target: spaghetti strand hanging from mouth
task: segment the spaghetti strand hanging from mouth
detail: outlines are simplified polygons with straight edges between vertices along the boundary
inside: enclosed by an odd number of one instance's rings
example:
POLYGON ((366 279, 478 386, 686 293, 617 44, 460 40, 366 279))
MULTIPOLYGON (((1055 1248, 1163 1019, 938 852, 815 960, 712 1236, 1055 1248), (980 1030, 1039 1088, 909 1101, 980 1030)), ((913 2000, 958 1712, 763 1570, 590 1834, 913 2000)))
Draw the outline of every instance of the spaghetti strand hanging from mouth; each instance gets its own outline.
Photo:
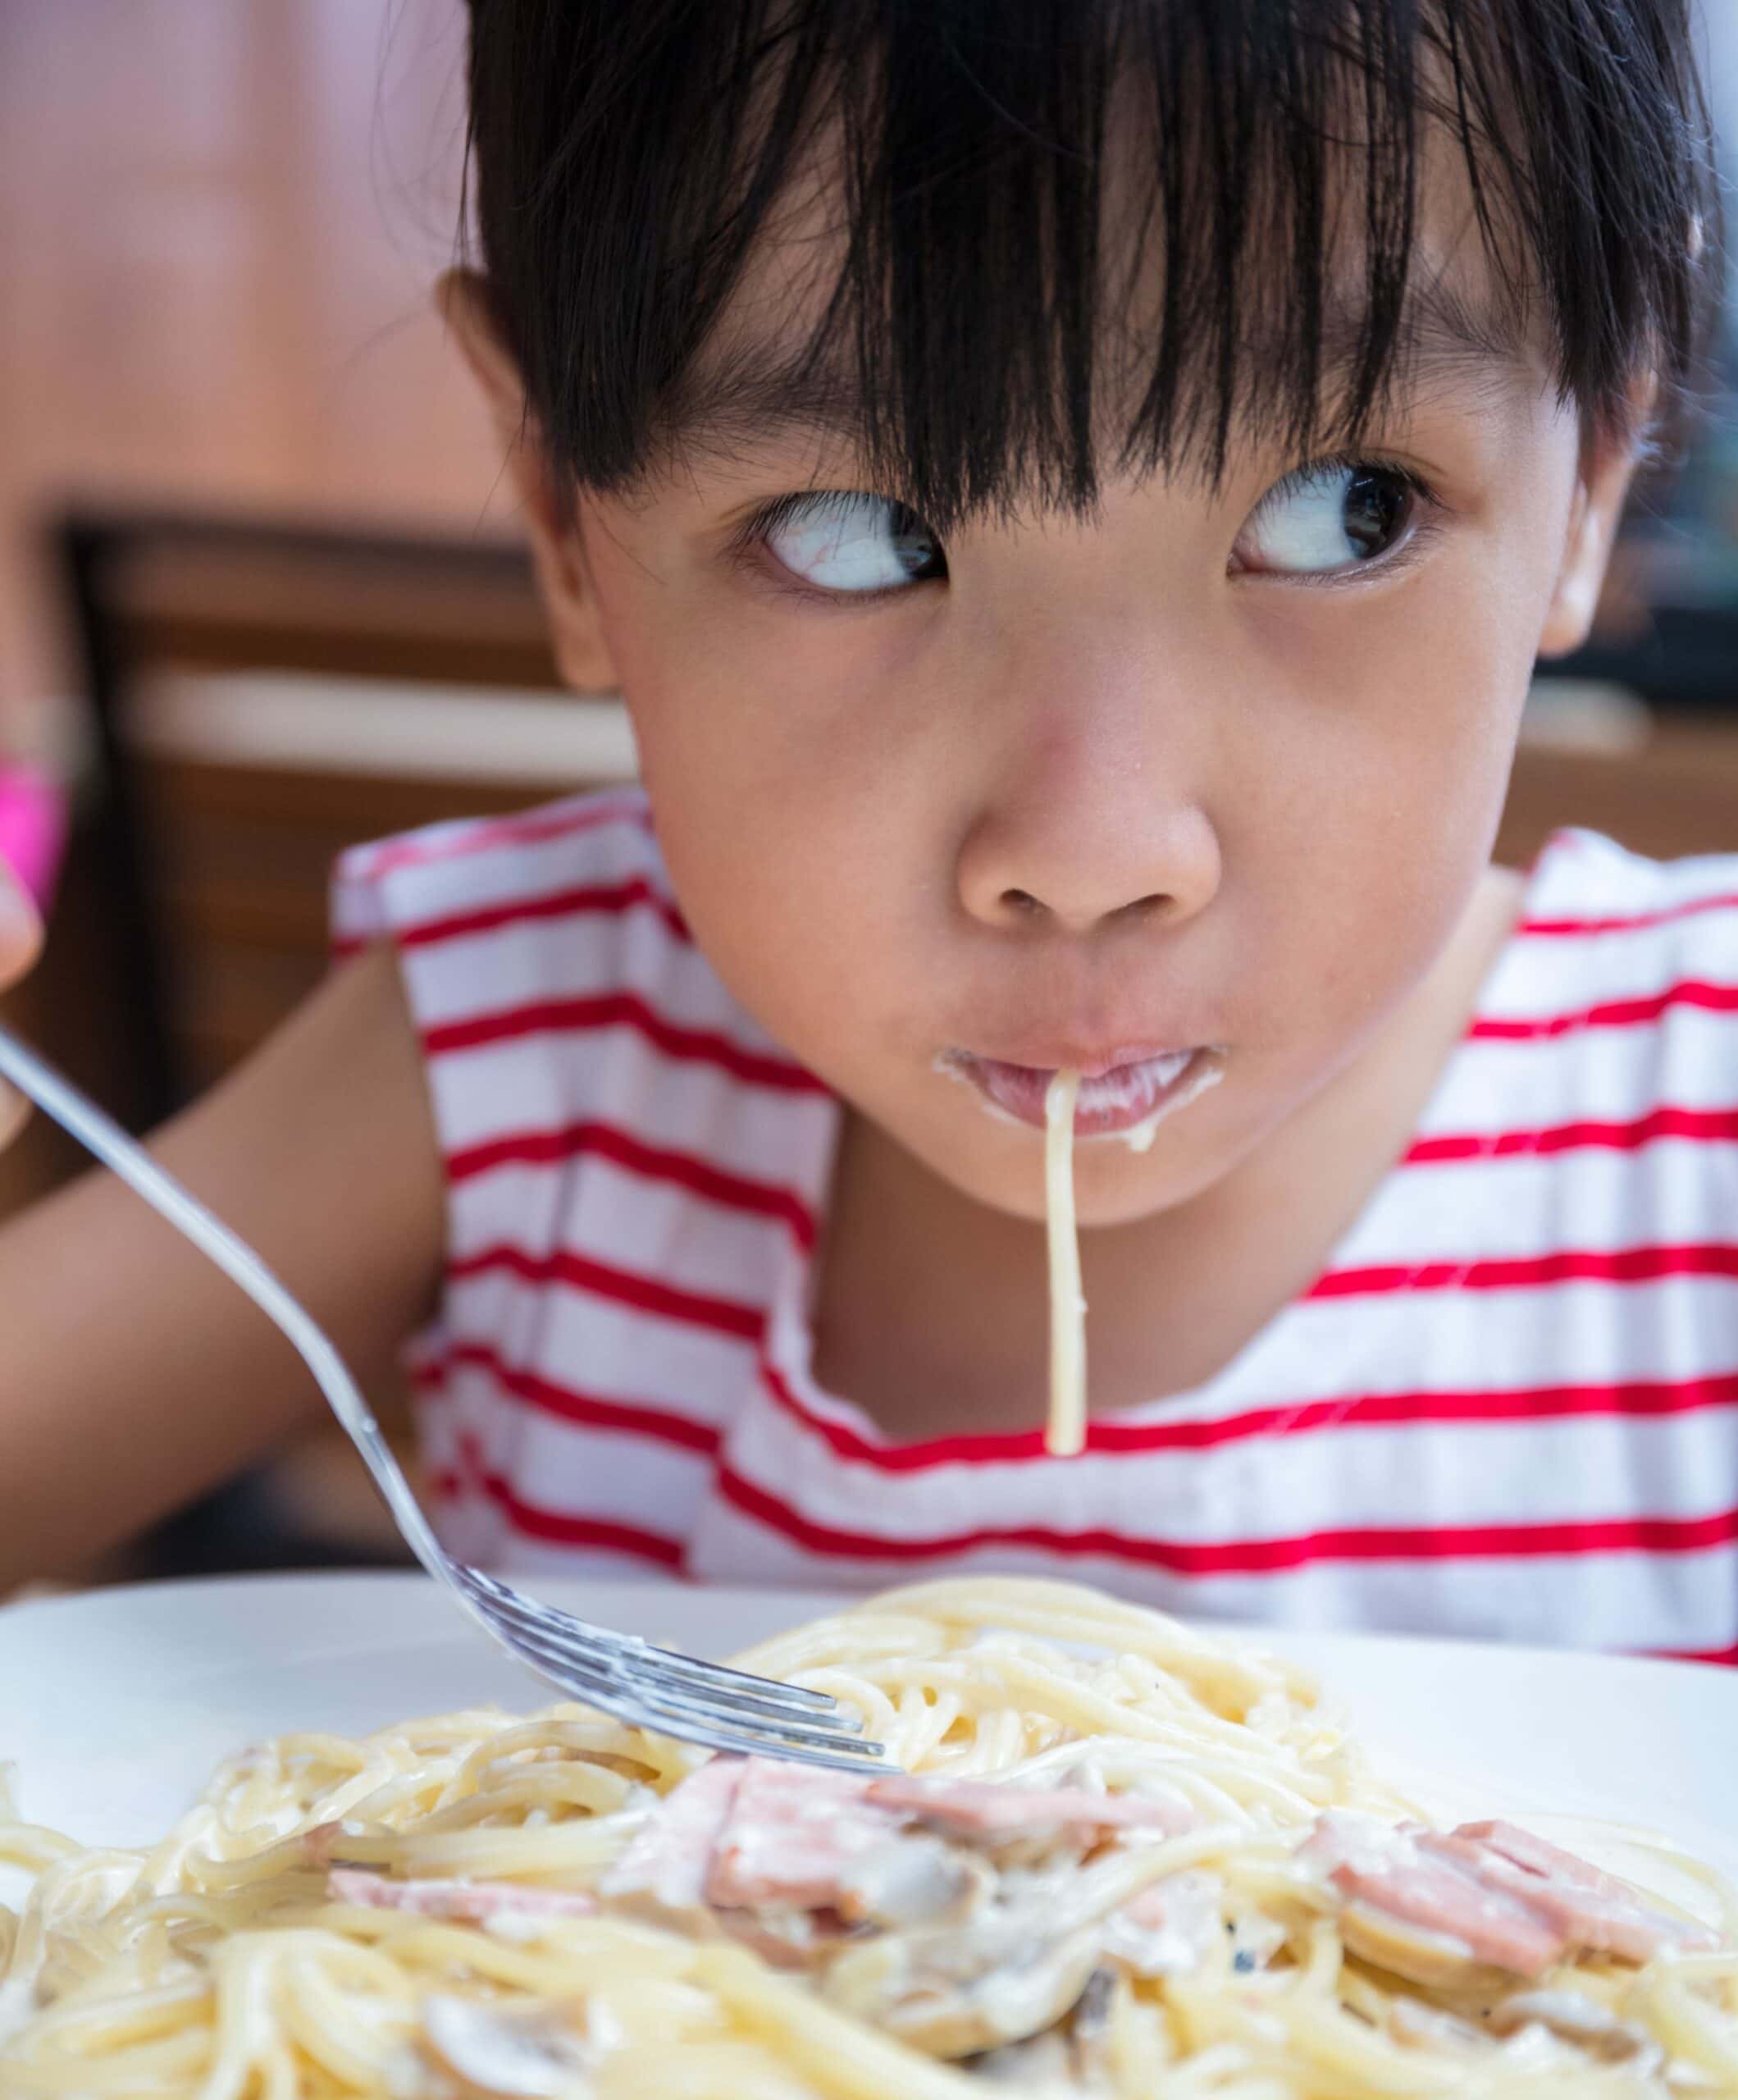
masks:
POLYGON ((1050 1395, 1045 1448, 1054 1456, 1076 1456, 1084 1449, 1086 1426, 1085 1301, 1082 1288, 1073 1172, 1074 1117, 1081 1076, 1078 1071, 1058 1070, 1046 1092, 1045 1190, 1050 1305, 1050 1395))

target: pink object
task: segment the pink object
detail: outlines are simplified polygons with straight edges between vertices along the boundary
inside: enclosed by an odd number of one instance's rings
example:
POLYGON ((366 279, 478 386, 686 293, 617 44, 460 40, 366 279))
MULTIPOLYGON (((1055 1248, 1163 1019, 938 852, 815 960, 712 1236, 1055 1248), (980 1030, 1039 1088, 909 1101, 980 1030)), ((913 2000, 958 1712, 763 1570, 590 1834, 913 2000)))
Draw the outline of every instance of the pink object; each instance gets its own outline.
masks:
POLYGON ((42 771, 25 765, 0 765, 0 858, 44 912, 52 901, 65 846, 66 824, 66 801, 58 788, 42 771))
POLYGON ((591 1896, 582 1892, 555 1890, 498 1883, 472 1883, 453 1879, 415 1879, 399 1881, 369 1871, 335 1868, 328 1876, 328 1894, 332 1901, 363 1907, 388 1909, 446 1920, 481 1924, 504 1915, 534 1919, 586 1915, 596 1907, 591 1896))

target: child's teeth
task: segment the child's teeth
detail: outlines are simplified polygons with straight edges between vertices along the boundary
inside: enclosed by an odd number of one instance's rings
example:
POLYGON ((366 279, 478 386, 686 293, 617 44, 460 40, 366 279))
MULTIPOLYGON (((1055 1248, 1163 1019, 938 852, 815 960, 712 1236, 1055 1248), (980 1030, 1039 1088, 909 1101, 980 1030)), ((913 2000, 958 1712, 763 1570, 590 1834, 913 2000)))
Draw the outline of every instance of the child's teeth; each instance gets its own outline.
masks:
POLYGON ((1182 1051, 1124 1067, 1083 1080, 1081 1089, 1082 1105, 1097 1112, 1119 1108, 1159 1093, 1184 1072, 1194 1052, 1182 1051))

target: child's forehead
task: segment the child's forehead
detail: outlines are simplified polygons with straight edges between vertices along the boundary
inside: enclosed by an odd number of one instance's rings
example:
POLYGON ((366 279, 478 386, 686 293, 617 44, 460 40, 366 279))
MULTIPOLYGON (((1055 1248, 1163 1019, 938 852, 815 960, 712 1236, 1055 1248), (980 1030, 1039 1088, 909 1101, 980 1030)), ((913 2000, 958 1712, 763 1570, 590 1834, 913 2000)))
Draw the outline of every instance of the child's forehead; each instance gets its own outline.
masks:
MULTIPOLYGON (((853 229, 830 155, 817 152, 768 219, 716 326, 665 398, 659 420, 659 449, 691 468, 795 445, 856 453, 869 449, 888 405, 874 390, 885 368, 831 322, 846 290, 853 229)), ((1416 236, 1398 304, 1385 322, 1393 340, 1387 388, 1397 404, 1439 390, 1487 388, 1542 381, 1549 353, 1536 326, 1539 304, 1517 287, 1479 225, 1465 162, 1439 148, 1421 155, 1416 236)), ((1150 240, 1127 271, 1124 298, 1099 321, 1094 359, 1096 444, 1114 455, 1157 354, 1166 313, 1164 244, 1150 240)), ((1372 289, 1359 227, 1343 212, 1328 232, 1325 280, 1314 289, 1320 395, 1325 423, 1352 385, 1371 329, 1372 289)), ((1284 361, 1296 351, 1296 306, 1310 288, 1286 284, 1283 256, 1271 272, 1243 266, 1262 291, 1245 305, 1234 349, 1243 391, 1234 420, 1259 427, 1264 422, 1263 386, 1284 395, 1291 384, 1284 361)), ((1106 186, 1106 211, 1138 212, 1127 185, 1106 186)), ((1051 319, 1037 304, 1028 317, 1035 336, 1051 319)), ((900 315, 879 316, 889 336, 897 336, 900 315)), ((998 373, 961 374, 990 388, 998 373)))

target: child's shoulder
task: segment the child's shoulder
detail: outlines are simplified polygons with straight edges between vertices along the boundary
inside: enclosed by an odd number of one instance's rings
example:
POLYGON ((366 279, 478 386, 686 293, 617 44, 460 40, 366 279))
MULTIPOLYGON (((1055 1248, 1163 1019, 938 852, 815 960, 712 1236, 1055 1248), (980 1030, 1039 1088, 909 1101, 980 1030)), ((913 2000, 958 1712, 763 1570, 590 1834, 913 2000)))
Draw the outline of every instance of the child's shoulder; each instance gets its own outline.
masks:
POLYGON ((572 906, 643 903, 681 931, 680 919, 657 846, 645 795, 635 787, 576 796, 514 814, 440 823, 351 848, 337 862, 333 885, 333 933, 340 950, 385 936, 404 943, 461 925, 477 933, 572 906))
POLYGON ((1738 1066, 1738 856, 1706 856, 1653 861, 1594 833, 1566 830, 1552 839, 1530 874, 1521 916, 1482 993, 1460 1072, 1490 1094, 1490 1108, 1525 1099, 1535 1121, 1623 1121, 1656 1116, 1662 1107, 1727 1110, 1738 1066))
MULTIPOLYGON (((1657 980, 1657 990, 1705 968, 1723 975, 1722 989, 1731 992, 1738 979, 1738 853, 1653 860, 1591 831, 1565 830, 1553 836, 1532 870, 1510 954, 1536 984, 1580 978, 1618 990, 1629 983, 1639 993, 1646 980, 1657 980)), ((1711 1010, 1727 1010, 1738 1002, 1736 991, 1731 1001, 1715 1000, 1711 1010)))
POLYGON ((506 816, 439 824, 354 848, 340 857, 333 881, 332 939, 340 955, 380 941, 396 947, 409 1006, 428 1054, 514 1043, 546 1063, 583 1065, 585 1085, 597 1078, 594 1051, 608 1037, 633 1066, 636 1086, 650 1052, 667 1080, 677 1066, 722 1079, 809 1093, 817 1084, 784 1056, 724 986, 687 928, 665 868, 645 793, 632 787, 577 797, 506 816))

